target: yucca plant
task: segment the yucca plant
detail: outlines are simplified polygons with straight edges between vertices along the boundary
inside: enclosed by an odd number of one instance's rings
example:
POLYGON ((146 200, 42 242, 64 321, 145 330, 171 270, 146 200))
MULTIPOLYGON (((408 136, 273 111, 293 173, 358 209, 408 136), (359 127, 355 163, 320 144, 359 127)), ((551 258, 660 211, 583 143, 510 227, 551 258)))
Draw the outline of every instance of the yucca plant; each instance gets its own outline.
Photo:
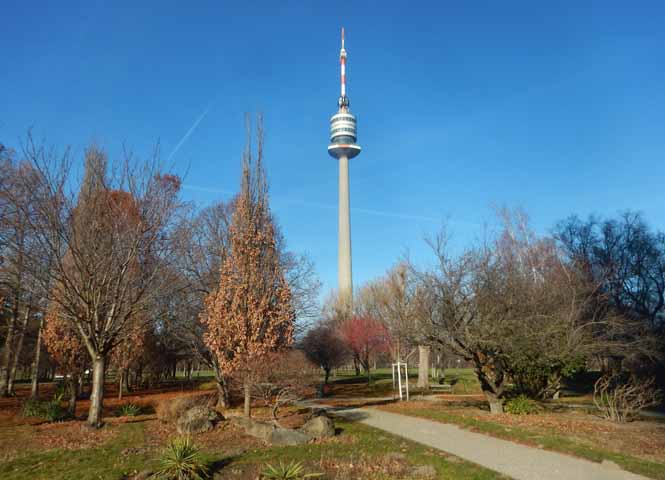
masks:
POLYGON ((125 404, 121 405, 118 411, 119 416, 135 416, 139 415, 141 411, 141 407, 137 405, 130 403, 129 404, 125 404))
POLYGON ((296 480, 319 477, 323 475, 320 473, 304 473, 304 467, 301 462, 292 461, 285 465, 280 461, 279 466, 273 466, 270 464, 266 464, 266 466, 262 473, 262 479, 279 480, 296 480))
POLYGON ((202 480, 208 478, 208 467, 201 457, 198 449, 193 443, 190 437, 178 437, 170 441, 168 446, 164 451, 161 458, 161 468, 154 475, 155 478, 174 480, 202 480))

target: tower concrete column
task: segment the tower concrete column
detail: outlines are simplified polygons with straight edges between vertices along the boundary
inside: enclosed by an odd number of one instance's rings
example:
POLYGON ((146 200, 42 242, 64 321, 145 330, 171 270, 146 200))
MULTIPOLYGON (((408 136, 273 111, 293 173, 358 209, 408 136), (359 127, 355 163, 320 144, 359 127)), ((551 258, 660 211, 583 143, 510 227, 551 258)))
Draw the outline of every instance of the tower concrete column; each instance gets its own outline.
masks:
POLYGON ((351 305, 353 292, 352 281, 351 246, 350 217, 349 169, 349 161, 348 156, 344 155, 339 157, 339 192, 338 233, 338 284, 340 299, 351 305))

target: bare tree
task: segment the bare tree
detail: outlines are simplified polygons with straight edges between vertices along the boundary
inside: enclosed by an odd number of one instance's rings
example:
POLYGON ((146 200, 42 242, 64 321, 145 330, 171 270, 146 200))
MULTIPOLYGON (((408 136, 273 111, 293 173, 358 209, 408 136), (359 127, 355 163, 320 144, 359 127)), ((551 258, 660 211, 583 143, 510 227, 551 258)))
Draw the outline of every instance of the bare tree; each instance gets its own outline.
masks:
POLYGON ((34 316, 38 314, 43 306, 44 291, 40 287, 49 263, 48 254, 42 249, 37 240, 38 233, 35 229, 36 208, 40 190, 37 178, 37 173, 31 165, 25 162, 17 162, 14 156, 9 154, 0 156, 0 296, 4 298, 0 312, 0 317, 6 317, 6 329, 5 342, 0 361, 0 395, 13 394, 13 384, 18 362, 21 355, 25 336, 34 316))
MULTIPOLYGON (((555 237, 570 260, 587 278, 590 283, 598 284, 597 301, 599 306, 634 323, 632 330, 643 338, 654 335, 665 339, 665 233, 652 231, 639 214, 628 212, 615 219, 602 220, 591 216, 585 221, 573 216, 558 224, 555 230, 555 237)), ((606 371, 621 369, 624 362, 629 369, 639 365, 643 368, 654 368, 654 363, 647 360, 650 355, 644 355, 640 348, 624 349, 623 353, 604 351, 599 352, 601 363, 606 371)), ((614 339, 616 344, 628 338, 623 332, 614 339)), ((660 357, 665 353, 661 348, 660 357)), ((638 337, 632 337, 635 342, 638 337)))
MULTIPOLYGON (((43 289, 50 292, 50 300, 55 303, 62 317, 74 327, 89 354, 93 369, 92 390, 88 423, 96 428, 102 424, 104 373, 109 354, 127 332, 127 326, 136 318, 151 308, 156 298, 168 291, 167 276, 163 275, 165 267, 172 259, 168 234, 178 203, 179 180, 175 177, 160 174, 156 157, 147 163, 134 162, 130 155, 109 172, 105 154, 95 146, 86 150, 86 174, 79 193, 70 188, 74 183, 69 152, 59 156, 28 139, 23 154, 34 170, 38 195, 30 226, 37 232, 36 239, 41 249, 53 259, 46 278, 41 281, 43 289)), ((13 205, 25 209, 19 198, 14 198, 13 205)))

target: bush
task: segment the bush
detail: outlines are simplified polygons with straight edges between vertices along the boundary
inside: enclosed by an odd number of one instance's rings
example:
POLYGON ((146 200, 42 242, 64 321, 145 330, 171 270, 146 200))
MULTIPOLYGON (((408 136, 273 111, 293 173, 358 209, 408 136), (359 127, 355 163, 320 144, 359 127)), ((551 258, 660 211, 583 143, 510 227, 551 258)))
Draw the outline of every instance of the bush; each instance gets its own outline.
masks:
POLYGON ((141 407, 137 405, 130 403, 129 404, 125 404, 121 406, 118 410, 118 415, 121 416, 136 416, 140 414, 141 412, 141 407))
POLYGON ((201 394, 195 395, 183 396, 161 401, 155 405, 155 410, 159 420, 166 423, 170 422, 174 422, 186 411, 196 406, 205 406, 214 405, 216 402, 215 394, 201 394))
POLYGON ((66 418, 67 416, 66 410, 61 407, 62 395, 57 393, 51 400, 46 401, 42 401, 35 399, 29 399, 24 402, 22 408, 22 416, 27 417, 35 417, 44 419, 50 422, 60 421, 66 418))
POLYGON ((304 468, 301 462, 293 461, 286 465, 281 462, 277 467, 267 464, 261 475, 262 479, 279 480, 298 480, 323 476, 319 473, 304 473, 304 468))
POLYGON ((516 415, 526 415, 536 413, 540 411, 539 405, 533 400, 529 398, 524 395, 520 395, 516 397, 507 401, 504 408, 506 412, 516 415))
POLYGON ((605 419, 620 423, 630 421, 639 415, 642 409, 658 404, 661 395, 655 386, 655 378, 641 379, 627 373, 620 373, 613 375, 599 377, 595 384, 593 397, 595 405, 601 412, 605 419))
POLYGON ((153 476, 157 478, 173 480, 202 480, 208 477, 208 467, 201 457, 198 449, 193 443, 189 437, 178 437, 170 441, 168 446, 163 453, 160 459, 161 467, 153 476))

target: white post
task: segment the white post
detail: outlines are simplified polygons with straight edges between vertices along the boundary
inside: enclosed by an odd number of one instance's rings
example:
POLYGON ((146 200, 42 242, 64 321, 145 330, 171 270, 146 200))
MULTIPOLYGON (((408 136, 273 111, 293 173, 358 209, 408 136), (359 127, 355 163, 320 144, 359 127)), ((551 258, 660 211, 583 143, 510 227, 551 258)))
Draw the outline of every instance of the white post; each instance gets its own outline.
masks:
POLYGON ((404 367, 405 365, 405 373, 406 391, 406 399, 408 402, 409 398, 409 391, 408 372, 408 366, 405 362, 404 367))
POLYGON ((398 380, 399 396, 400 400, 402 400, 402 389, 401 374, 401 370, 400 366, 401 366, 400 362, 397 363, 398 380))

